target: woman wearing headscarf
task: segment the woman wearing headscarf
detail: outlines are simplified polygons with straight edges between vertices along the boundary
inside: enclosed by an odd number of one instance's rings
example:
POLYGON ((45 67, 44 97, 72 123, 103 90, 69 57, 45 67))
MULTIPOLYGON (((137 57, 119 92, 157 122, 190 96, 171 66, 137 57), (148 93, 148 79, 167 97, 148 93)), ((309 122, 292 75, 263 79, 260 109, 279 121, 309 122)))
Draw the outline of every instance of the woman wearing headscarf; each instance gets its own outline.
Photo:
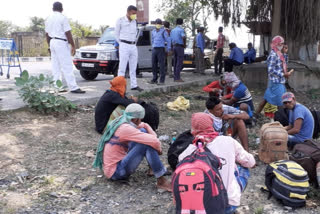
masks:
POLYGON ((102 169, 106 177, 112 180, 120 180, 127 179, 130 175, 134 173, 143 159, 145 157, 154 174, 157 179, 157 187, 171 192, 171 185, 164 176, 167 170, 162 163, 158 155, 162 153, 161 144, 152 128, 146 123, 141 122, 145 115, 145 110, 141 105, 134 103, 127 106, 122 116, 118 117, 109 124, 100 141, 98 146, 95 160, 93 166, 102 169))
POLYGON ((227 86, 231 87, 233 91, 233 96, 229 99, 221 99, 222 103, 226 105, 229 105, 244 111, 246 111, 249 115, 251 118, 254 110, 254 107, 251 94, 246 85, 241 82, 234 72, 227 72, 223 75, 225 75, 224 79, 225 79, 227 86))
POLYGON ((113 79, 110 83, 111 86, 110 89, 105 92, 100 99, 97 104, 95 110, 95 122, 97 133, 98 131, 101 135, 102 134, 109 120, 111 115, 116 109, 118 106, 119 116, 120 114, 121 109, 122 110, 130 104, 136 102, 137 102, 137 98, 133 97, 132 96, 130 100, 125 96, 126 88, 126 79, 122 76, 118 76, 113 79))
POLYGON ((245 189, 248 179, 250 175, 249 171, 246 167, 250 168, 255 166, 255 161, 254 156, 245 151, 241 144, 229 136, 221 136, 216 132, 212 126, 213 120, 208 114, 204 113, 193 113, 191 120, 191 132, 195 138, 193 142, 179 157, 179 161, 182 161, 185 157, 189 155, 197 148, 195 144, 200 141, 215 155, 221 158, 223 158, 225 163, 219 171, 227 191, 228 197, 229 206, 226 211, 226 214, 233 213, 240 204, 241 192, 245 189))
POLYGON ((284 45, 284 41, 283 37, 279 36, 275 36, 272 40, 271 45, 271 51, 267 59, 268 71, 268 86, 265 92, 264 96, 264 100, 260 103, 258 108, 256 112, 258 114, 260 113, 267 102, 272 105, 279 106, 283 106, 281 98, 286 91, 285 85, 286 79, 292 74, 293 70, 289 72, 287 70, 287 63, 282 51, 284 45))

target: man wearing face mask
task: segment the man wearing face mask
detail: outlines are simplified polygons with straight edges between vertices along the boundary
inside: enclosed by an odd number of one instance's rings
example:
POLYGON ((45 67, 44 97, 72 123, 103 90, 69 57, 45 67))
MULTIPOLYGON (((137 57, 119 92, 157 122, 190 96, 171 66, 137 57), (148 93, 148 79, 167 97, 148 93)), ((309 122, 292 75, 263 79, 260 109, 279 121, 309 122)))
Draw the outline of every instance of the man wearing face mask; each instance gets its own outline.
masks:
POLYGON ((136 90, 140 92, 144 90, 137 85, 136 73, 138 54, 136 44, 137 24, 136 20, 137 8, 131 4, 127 9, 127 12, 126 16, 122 17, 117 21, 115 29, 115 35, 116 39, 119 44, 119 51, 120 61, 119 65, 118 76, 125 76, 125 73, 128 62, 129 62, 130 81, 131 85, 131 90, 136 90))
POLYGON ((157 28, 152 31, 152 48, 153 46, 152 55, 152 64, 153 78, 150 82, 151 84, 155 84, 164 85, 165 81, 165 77, 166 73, 165 68, 165 57, 166 53, 165 48, 167 49, 167 52, 171 52, 171 41, 169 36, 167 32, 162 25, 162 23, 161 19, 156 19, 155 23, 157 28), (160 80, 158 84, 158 65, 159 63, 160 71, 160 80))

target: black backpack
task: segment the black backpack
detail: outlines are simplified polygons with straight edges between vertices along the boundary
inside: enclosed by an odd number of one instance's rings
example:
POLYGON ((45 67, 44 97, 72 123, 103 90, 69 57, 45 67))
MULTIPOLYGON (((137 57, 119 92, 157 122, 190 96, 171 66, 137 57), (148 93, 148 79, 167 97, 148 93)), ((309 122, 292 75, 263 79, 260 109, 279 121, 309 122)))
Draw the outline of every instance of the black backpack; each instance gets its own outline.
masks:
POLYGON ((191 134, 190 130, 187 130, 179 135, 177 138, 170 146, 167 155, 168 153, 168 162, 172 169, 175 170, 178 163, 178 156, 191 144, 194 139, 193 135, 191 134))
POLYGON ((150 125, 153 130, 155 131, 158 129, 159 123, 159 109, 155 103, 151 102, 148 103, 144 101, 140 101, 139 103, 143 108, 144 106, 145 112, 145 116, 142 121, 150 125))
POLYGON ((266 169, 265 176, 265 184, 270 193, 268 199, 273 196, 280 201, 286 206, 295 208, 302 207, 306 205, 306 198, 309 191, 309 180, 307 172, 298 164, 296 162, 288 160, 281 160, 269 164, 266 169))
POLYGON ((289 155, 289 159, 294 161, 301 165, 308 173, 309 178, 311 183, 313 183, 316 187, 318 186, 317 182, 316 167, 317 164, 320 160, 320 143, 317 142, 311 139, 307 140, 302 143, 296 144, 293 149, 292 154, 289 155))
POLYGON ((189 213, 223 214, 228 205, 228 198, 226 190, 218 170, 221 169, 222 165, 219 158, 211 153, 210 150, 205 147, 204 149, 198 149, 190 155, 184 158, 178 165, 172 177, 172 186, 174 198, 176 205, 176 214, 189 213))

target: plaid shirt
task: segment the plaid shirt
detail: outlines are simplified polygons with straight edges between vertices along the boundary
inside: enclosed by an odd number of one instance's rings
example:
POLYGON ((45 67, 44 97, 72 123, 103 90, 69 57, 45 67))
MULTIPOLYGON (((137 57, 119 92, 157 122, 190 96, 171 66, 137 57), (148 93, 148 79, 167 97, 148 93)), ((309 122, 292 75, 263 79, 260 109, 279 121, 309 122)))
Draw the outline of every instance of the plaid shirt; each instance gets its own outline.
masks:
POLYGON ((268 79, 274 83, 280 83, 284 84, 285 83, 285 79, 283 69, 282 62, 275 51, 273 50, 272 49, 267 59, 268 69, 268 79))

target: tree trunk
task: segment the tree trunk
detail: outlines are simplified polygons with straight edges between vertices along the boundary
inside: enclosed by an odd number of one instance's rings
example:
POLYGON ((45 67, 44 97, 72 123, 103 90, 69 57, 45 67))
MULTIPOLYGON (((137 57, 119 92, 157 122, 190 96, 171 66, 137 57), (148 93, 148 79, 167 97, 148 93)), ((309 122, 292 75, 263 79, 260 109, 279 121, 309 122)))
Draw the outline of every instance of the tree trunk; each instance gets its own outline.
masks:
POLYGON ((281 12, 281 8, 282 0, 274 0, 273 3, 272 25, 272 39, 275 36, 280 34, 280 28, 281 12))

